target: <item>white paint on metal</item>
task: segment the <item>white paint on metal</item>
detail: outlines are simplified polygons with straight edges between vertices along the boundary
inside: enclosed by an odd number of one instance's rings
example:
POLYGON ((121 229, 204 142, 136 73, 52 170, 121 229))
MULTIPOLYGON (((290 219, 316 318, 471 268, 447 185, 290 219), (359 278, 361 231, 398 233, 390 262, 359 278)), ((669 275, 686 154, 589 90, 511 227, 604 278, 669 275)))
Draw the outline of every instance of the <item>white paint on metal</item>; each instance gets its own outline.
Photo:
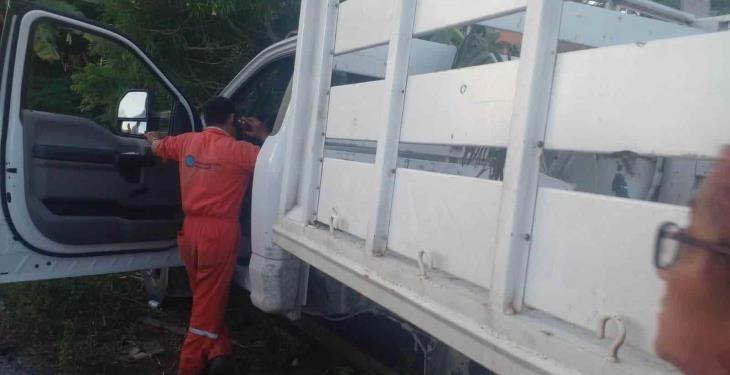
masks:
POLYGON ((330 94, 330 102, 326 134, 328 138, 334 138, 360 140, 376 140, 384 126, 385 94, 386 88, 384 80, 332 87, 330 94))
MULTIPOLYGON (((636 15, 628 14, 570 1, 565 1, 559 36, 559 41, 590 47, 600 47, 678 37, 703 33, 703 31, 684 25, 675 24, 636 15)), ((525 11, 518 13, 481 22, 482 25, 506 31, 522 33, 524 24, 525 11)))
MULTIPOLYGON (((341 54, 388 43, 393 20, 397 19, 397 8, 401 2, 392 0, 349 0, 341 5, 337 31, 336 54, 341 54)), ((505 0, 495 1, 473 0, 420 0, 419 8, 415 16, 414 35, 422 35, 438 30, 472 23, 489 18, 498 17, 525 10, 525 0, 505 0)))
MULTIPOLYGON (((410 75, 421 74, 450 69, 453 63, 457 50, 455 46, 418 39, 413 39, 411 49, 411 56, 408 71, 410 75)), ((384 45, 335 56, 334 70, 382 79, 385 77, 388 47, 384 45)))
POLYGON ((393 15, 396 10, 396 0, 349 0, 340 5, 337 27, 337 34, 335 48, 335 54, 340 54, 387 43, 391 34, 393 15))
POLYGON ((385 252, 386 248, 395 179, 395 172, 398 156, 398 152, 407 80, 414 21, 418 0, 401 0, 395 11, 394 23, 390 40, 385 83, 385 121, 384 126, 379 133, 376 153, 374 182, 375 190, 375 200, 372 209, 372 223, 369 227, 366 238, 366 248, 368 252, 377 255, 381 255, 385 252))
POLYGON ((433 261, 434 268, 488 289, 491 279, 494 239, 496 231, 502 182, 441 174, 401 168, 397 173, 388 249, 418 261, 419 252, 427 249, 433 261))
POLYGON ((649 352, 653 350, 653 342, 656 332, 656 320, 663 291, 663 284, 656 274, 652 260, 656 230, 663 221, 673 221, 682 225, 687 222, 688 209, 684 207, 612 197, 542 188, 538 197, 525 298, 525 304, 549 313, 561 319, 592 330, 602 315, 615 311, 623 316, 628 332, 628 342, 649 352))
POLYGON ((560 54, 558 58, 545 147, 552 149, 603 153, 627 150, 643 154, 670 156, 714 157, 730 139, 727 123, 730 113, 726 92, 730 92, 730 75, 727 68, 730 64, 730 33, 722 32, 651 42, 644 44, 618 46, 560 54))
POLYGON ((495 254, 491 295, 496 308, 508 313, 521 309, 529 250, 529 243, 535 202, 538 185, 542 151, 538 143, 543 141, 555 63, 562 8, 562 1, 546 0, 528 0, 528 8, 517 82, 517 86, 505 167, 495 254))
POLYGON ((305 214, 310 215, 308 219, 313 221, 319 195, 317 187, 320 181, 324 151, 325 134, 327 123, 327 110, 329 105, 331 80, 334 57, 332 50, 334 48, 336 27, 338 16, 339 0, 328 0, 322 27, 322 49, 318 50, 317 61, 317 73, 311 77, 313 98, 312 106, 307 114, 307 135, 305 141, 305 154, 303 162, 303 168, 306 172, 301 175, 298 197, 305 214))
MULTIPOLYGON (((13 240, 12 245, 5 249, 10 253, 0 255, 0 283, 20 282, 112 273, 137 271, 143 269, 182 266, 177 249, 153 253, 148 257, 137 254, 80 258, 63 258, 49 257, 31 252, 19 242, 13 240)), ((0 233, 3 237, 8 238, 12 234, 4 228, 0 233)))
POLYGON ((691 24, 695 21, 697 17, 690 13, 679 10, 652 0, 615 0, 615 3, 622 7, 623 7, 638 11, 644 14, 651 15, 655 17, 691 24))
POLYGON ((418 11, 416 15, 415 34, 420 35, 446 28, 470 24, 488 18, 494 18, 524 10, 526 5, 526 0, 502 0, 496 1, 474 0, 420 0, 418 11))
POLYGON ((333 69, 337 72, 343 72, 356 74, 381 79, 385 77, 388 45, 382 45, 335 56, 333 69))
POLYGON ((699 18, 694 21, 693 26, 705 30, 709 32, 726 31, 730 28, 730 14, 720 15, 721 16, 699 18))
MULTIPOLYGON (((252 193, 251 212, 251 217, 256 219, 251 221, 251 248, 252 252, 268 259, 292 259, 291 255, 276 246, 272 246, 272 226, 276 222, 281 196, 279 190, 271 187, 281 187, 284 161, 284 146, 286 142, 284 135, 280 132, 274 135, 269 136, 259 152, 253 177, 252 188, 252 193)), ((284 121, 284 126, 290 126, 291 117, 287 117, 284 121)))
POLYGON ((630 345, 621 348, 621 363, 610 363, 605 360, 608 344, 595 337, 594 329, 579 329, 562 321, 531 310, 512 316, 491 311, 488 292, 471 284, 460 283, 438 270, 431 271, 427 280, 423 279, 416 262, 391 255, 372 257, 365 253, 362 241, 353 241, 350 236, 339 235, 331 236, 327 230, 292 222, 285 218, 274 227, 275 242, 318 269, 331 276, 485 366, 500 374, 552 374, 557 375, 580 374, 625 375, 629 374, 662 375, 673 372, 671 367, 657 359, 653 354, 640 351, 630 345))
MULTIPOLYGON (((636 304, 637 313, 625 306, 636 300, 632 287, 638 294, 659 286, 656 280, 645 283, 644 278, 655 277, 645 240, 654 235, 646 220, 630 216, 635 209, 658 220, 666 209, 680 216, 687 213, 685 208, 546 189, 542 189, 537 203, 541 154, 537 142, 544 140, 562 4, 548 0, 530 0, 513 107, 506 174, 501 196, 492 191, 496 182, 430 174, 421 171, 399 170, 396 176, 384 176, 398 152, 397 141, 410 139, 407 103, 403 119, 403 134, 398 134, 401 122, 393 121, 399 98, 394 90, 409 65, 404 48, 403 22, 391 26, 393 9, 378 8, 378 4, 409 6, 408 2, 349 0, 342 7, 366 7, 381 12, 352 19, 370 35, 356 35, 365 42, 337 41, 350 44, 351 50, 385 43, 389 35, 378 30, 398 30, 388 57, 388 82, 382 82, 381 103, 367 109, 363 102, 379 97, 377 93, 362 95, 367 90, 333 89, 328 129, 339 137, 378 140, 378 166, 325 159, 321 185, 318 220, 328 223, 334 208, 337 213, 335 234, 300 220, 302 206, 293 206, 295 221, 283 216, 274 228, 275 243, 481 363, 503 374, 549 373, 554 374, 664 374, 672 371, 647 349, 652 328, 646 320, 651 306, 636 304), (596 323, 604 313, 616 311, 625 319, 629 345, 622 348, 620 363, 608 363, 604 358, 609 345, 593 336, 596 323), (622 287, 629 293, 619 296, 604 275, 615 269, 615 254, 627 255, 640 271, 649 270, 629 287, 622 287), (482 281, 471 266, 490 257, 490 244, 476 244, 476 233, 488 238, 489 220, 500 220, 493 267, 484 271, 492 277, 482 281), (372 223, 385 223, 392 212, 392 223, 383 226, 390 252, 381 257, 372 257, 363 242, 343 232, 375 239, 372 223), (374 111, 384 113, 380 127, 353 130, 352 119, 365 120, 374 111), (641 240, 632 243, 624 238, 608 240, 601 219, 641 240), (571 212, 553 216, 553 209, 542 207, 569 193, 571 212), (494 311, 520 307, 527 277, 528 304, 532 307, 510 317, 494 311), (337 95, 347 92, 350 109, 332 108, 337 95), (552 241, 572 241, 569 248, 540 245, 552 241), (580 268, 589 254, 596 258, 587 261, 595 280, 580 268), (565 287, 561 275, 584 274, 565 287), (466 246, 444 246, 441 242, 467 241, 466 246), (579 224, 566 226, 567 218, 573 215, 579 224), (392 196, 387 192, 392 178, 396 178, 392 196), (623 214, 599 216, 618 208, 623 214), (368 187, 380 192, 369 198, 368 187), (555 298, 565 291, 570 300, 555 298), (559 270, 546 277, 542 272, 552 269, 559 270), (586 308, 573 308, 585 299, 586 308), (468 266, 456 265, 459 261, 472 261, 468 266), (500 213, 483 214, 494 207, 500 213), (478 229, 463 227, 477 222, 478 229), (428 278, 419 270, 419 259, 428 278), (546 280, 547 286, 532 280, 546 280), (392 206, 382 205, 392 198, 392 206), (533 213, 537 219, 533 233, 533 213), (473 222, 459 223, 469 217, 473 222), (433 270, 426 270, 432 260, 433 270), (498 208, 492 203, 501 200, 498 208)), ((446 138, 435 130, 437 121, 414 113, 413 132, 428 142, 446 138)), ((458 71, 410 77, 405 102, 419 79, 427 89, 442 74, 459 75, 458 71)), ((618 59, 600 70, 602 75, 609 71, 614 80, 623 80, 623 71, 633 69, 618 59)), ((437 90, 430 101, 418 100, 424 112, 441 106, 443 94, 437 90)), ((291 169, 297 169, 311 148, 303 147, 290 154, 291 169)), ((474 22, 482 11, 469 15, 453 6, 448 11, 462 14, 456 22, 474 22)), ((661 29, 648 26, 622 40, 628 40, 661 29)), ((614 14, 610 18, 604 13, 607 25, 629 25, 614 14)), ((302 71, 296 78, 304 86, 311 86, 311 76, 302 71)), ((573 186, 543 177, 541 186, 573 186)), ((599 44, 600 33, 574 38, 599 44)), ((310 127, 310 118, 301 115, 292 125, 310 127)), ((320 47, 311 39, 298 47, 307 49, 320 47)), ((499 7, 503 5, 484 1, 474 6, 499 7)), ((682 65, 682 73, 705 67, 682 65)), ((306 164, 301 173, 319 173, 306 164)), ((421 5, 450 2, 421 0, 421 5)), ((614 131, 625 132, 636 128, 621 127, 614 131)), ((302 113, 321 108, 301 107, 302 113)), ((450 83, 438 87, 448 90, 450 83)))
POLYGON ((336 211, 336 229, 361 238, 365 238, 370 217, 368 216, 374 203, 374 188, 372 183, 375 171, 374 166, 370 164, 325 158, 323 168, 317 219, 322 223, 330 223, 332 213, 336 211))
POLYGON ((519 61, 485 65, 409 77, 401 135, 401 141, 412 143, 449 144, 460 145, 478 145, 506 147, 512 114, 519 61))
POLYGON ((320 113, 326 116, 327 100, 322 97, 327 93, 331 76, 332 60, 332 47, 335 32, 333 28, 337 17, 337 0, 329 0, 326 4, 319 0, 304 0, 301 7, 296 59, 293 78, 291 105, 286 117, 291 119, 281 130, 285 140, 285 155, 279 215, 287 214, 301 222, 307 222, 313 217, 317 194, 314 190, 321 170, 318 157, 321 142, 323 146, 325 120, 317 117, 320 113))
POLYGON ((627 333, 623 319, 620 314, 614 312, 605 315, 600 319, 598 328, 597 329, 597 335, 599 339, 604 339, 606 336, 607 326, 610 321, 612 321, 616 324, 618 331, 610 348, 609 355, 605 358, 611 362, 619 362, 618 351, 625 342, 627 333))

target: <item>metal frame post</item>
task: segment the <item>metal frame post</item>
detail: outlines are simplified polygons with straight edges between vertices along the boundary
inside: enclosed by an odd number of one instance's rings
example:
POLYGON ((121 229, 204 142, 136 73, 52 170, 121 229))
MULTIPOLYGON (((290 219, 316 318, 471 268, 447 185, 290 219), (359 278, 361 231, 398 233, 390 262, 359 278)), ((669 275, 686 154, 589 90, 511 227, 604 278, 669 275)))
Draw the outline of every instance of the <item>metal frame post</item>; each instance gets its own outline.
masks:
POLYGON ((301 10, 301 19, 292 91, 292 112, 293 122, 287 130, 285 158, 279 213, 281 217, 296 205, 300 207, 294 219, 301 222, 307 222, 316 216, 316 207, 319 195, 317 189, 322 169, 327 113, 334 55, 339 0, 328 0, 325 4, 320 0, 303 0, 301 10))
POLYGON ((504 175, 494 258, 491 294, 492 301, 506 313, 514 313, 522 308, 533 220, 539 182, 540 162, 546 129, 546 124, 557 54, 559 32, 564 2, 555 0, 528 0, 523 40, 504 175))
POLYGON ((408 74, 408 70, 417 6, 417 0, 401 0, 397 2, 393 19, 393 24, 388 53, 385 82, 386 89, 385 96, 386 102, 385 123, 378 137, 375 166, 376 170, 375 184, 376 190, 372 221, 366 236, 366 250, 375 255, 383 255, 386 250, 395 180, 400 135, 408 74))

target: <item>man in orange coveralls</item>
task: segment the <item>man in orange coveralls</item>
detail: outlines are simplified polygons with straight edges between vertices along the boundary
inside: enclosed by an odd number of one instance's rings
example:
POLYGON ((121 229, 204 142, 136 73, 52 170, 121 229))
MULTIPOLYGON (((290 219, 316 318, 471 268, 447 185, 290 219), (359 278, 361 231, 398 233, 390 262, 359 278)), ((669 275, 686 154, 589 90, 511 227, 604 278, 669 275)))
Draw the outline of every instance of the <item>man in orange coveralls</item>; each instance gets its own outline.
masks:
POLYGON ((237 127, 242 126, 244 133, 250 137, 264 141, 270 132, 262 122, 254 118, 246 118, 236 121, 234 106, 228 98, 216 97, 205 104, 204 113, 207 129, 201 133, 189 133, 161 138, 159 132, 149 132, 145 135, 156 155, 162 159, 178 161, 183 209, 185 214, 183 229, 178 233, 178 244, 181 257, 186 267, 193 296, 193 303, 188 334, 181 350, 179 374, 202 374, 210 362, 209 373, 226 373, 232 370, 230 355, 232 351, 228 328, 223 321, 239 247, 240 233, 239 216, 243 197, 251 180, 259 148, 250 143, 235 140, 237 127))

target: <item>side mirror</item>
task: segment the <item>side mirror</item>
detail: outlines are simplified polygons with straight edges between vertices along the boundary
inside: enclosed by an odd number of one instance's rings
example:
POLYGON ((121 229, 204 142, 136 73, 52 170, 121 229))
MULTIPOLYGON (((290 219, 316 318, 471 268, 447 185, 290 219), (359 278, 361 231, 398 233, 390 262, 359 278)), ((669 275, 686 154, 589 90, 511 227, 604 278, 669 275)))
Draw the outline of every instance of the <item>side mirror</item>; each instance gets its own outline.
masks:
POLYGON ((150 96, 148 92, 143 90, 129 90, 122 98, 119 103, 116 124, 121 133, 133 135, 143 135, 147 130, 147 126, 149 119, 149 100, 150 96))

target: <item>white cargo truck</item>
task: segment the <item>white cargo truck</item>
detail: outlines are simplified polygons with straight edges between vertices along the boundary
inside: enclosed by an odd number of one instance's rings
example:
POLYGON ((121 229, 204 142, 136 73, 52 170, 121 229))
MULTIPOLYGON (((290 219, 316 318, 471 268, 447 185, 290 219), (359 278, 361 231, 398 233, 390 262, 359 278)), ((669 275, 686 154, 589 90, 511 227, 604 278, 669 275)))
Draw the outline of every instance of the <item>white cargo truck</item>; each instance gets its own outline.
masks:
MULTIPOLYGON (((241 115, 263 110, 275 120, 272 135, 263 146, 254 176, 249 222, 242 220, 251 242, 243 248, 236 282, 250 291, 256 307, 296 319, 303 313, 340 320, 366 312, 385 313, 407 322, 498 374, 665 374, 677 371, 654 355, 652 346, 663 287, 652 266, 655 231, 662 221, 687 222, 688 203, 722 145, 730 142, 730 39, 728 15, 703 17, 644 0, 584 1, 534 0, 302 0, 298 34, 263 51, 221 93, 233 99, 241 115)), ((2 36, 0 99, 3 216, 0 220, 0 283, 179 266, 173 235, 181 220, 176 166, 153 161, 140 132, 153 125, 170 134, 201 130, 204 126, 185 98, 132 40, 92 22, 11 1, 2 36), (111 130, 76 112, 45 109, 31 100, 37 86, 33 50, 38 25, 57 27, 71 40, 81 33, 94 43, 110 42, 152 77, 150 86, 122 87, 111 130)), ((164 286, 164 272, 153 271, 150 280, 164 286)), ((468 372, 452 363, 450 370, 468 372)))

